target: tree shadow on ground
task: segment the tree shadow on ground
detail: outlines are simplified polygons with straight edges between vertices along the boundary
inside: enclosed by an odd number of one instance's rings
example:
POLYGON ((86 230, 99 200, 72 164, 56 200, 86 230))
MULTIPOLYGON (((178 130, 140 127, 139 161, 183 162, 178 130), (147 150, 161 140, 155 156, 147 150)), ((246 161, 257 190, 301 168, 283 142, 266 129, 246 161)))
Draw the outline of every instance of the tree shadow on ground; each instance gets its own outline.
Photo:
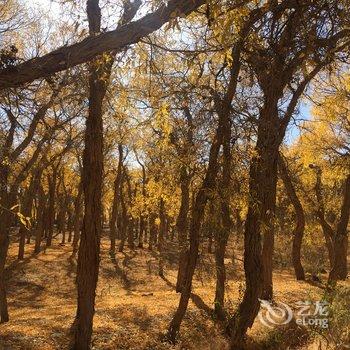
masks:
MULTIPOLYGON (((131 293, 132 282, 129 278, 125 269, 120 267, 115 254, 114 253, 110 253, 110 257, 114 267, 116 273, 120 279, 123 285, 123 288, 129 292, 127 293, 131 293)), ((123 261, 122 265, 125 267, 126 266, 123 261)), ((129 257, 129 261, 133 258, 129 257)), ((124 260, 125 261, 126 257, 124 260)))
MULTIPOLYGON (((213 315, 214 310, 208 306, 200 296, 192 292, 190 298, 197 308, 205 312, 207 316, 212 317, 213 315)), ((164 276, 162 277, 161 277, 166 283, 168 286, 175 290, 176 288, 176 286, 169 280, 164 276)))

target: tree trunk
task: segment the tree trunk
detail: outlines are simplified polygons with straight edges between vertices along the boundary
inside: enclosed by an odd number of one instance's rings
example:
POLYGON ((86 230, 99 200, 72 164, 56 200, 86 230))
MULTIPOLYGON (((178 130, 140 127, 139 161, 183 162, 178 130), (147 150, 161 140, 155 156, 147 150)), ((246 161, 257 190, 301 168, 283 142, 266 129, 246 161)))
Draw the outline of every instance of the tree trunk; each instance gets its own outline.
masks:
MULTIPOLYGON (((95 299, 100 257, 100 239, 102 231, 102 204, 101 200, 103 172, 103 125, 102 112, 103 100, 106 92, 109 75, 107 78, 104 76, 103 57, 99 57, 91 62, 89 66, 89 112, 86 120, 85 141, 85 147, 83 155, 83 163, 82 176, 84 196, 84 214, 78 255, 77 270, 77 285, 78 293, 77 310, 75 322, 75 330, 74 349, 78 350, 89 349, 91 341, 93 322, 93 318, 95 310, 95 299)), ((101 11, 97 0, 87 0, 87 10, 89 25, 90 36, 94 36, 100 32, 101 18, 101 11)))
POLYGON ((160 201, 159 217, 160 219, 159 236, 158 243, 159 263, 159 268, 158 273, 160 277, 164 277, 164 240, 166 229, 166 220, 165 207, 163 198, 161 198, 160 201))
POLYGON ((53 165, 53 170, 51 175, 48 176, 49 191, 48 192, 48 202, 47 223, 47 232, 46 245, 47 247, 51 246, 52 242, 54 228, 55 216, 55 199, 56 195, 57 171, 57 167, 53 165))
POLYGON ((124 198, 123 184, 121 184, 120 191, 120 198, 121 208, 120 225, 118 225, 118 230, 120 237, 119 252, 123 252, 127 235, 129 223, 128 220, 127 210, 124 198))
MULTIPOLYGON (((35 176, 37 175, 33 175, 33 178, 32 178, 28 189, 25 194, 23 199, 23 203, 21 207, 21 214, 25 216, 26 217, 31 217, 32 211, 33 201, 35 193, 35 176)), ((29 229, 24 223, 20 222, 19 237, 19 241, 18 260, 23 260, 24 258, 25 246, 26 235, 30 232, 29 229)))
POLYGON ((222 178, 219 188, 222 228, 216 231, 215 239, 216 241, 215 251, 216 273, 216 288, 214 306, 215 304, 215 312, 219 320, 224 320, 226 317, 224 309, 225 281, 226 283, 226 271, 224 261, 226 248, 232 225, 230 214, 230 202, 231 180, 231 123, 229 118, 222 117, 224 121, 223 132, 223 140, 222 144, 223 148, 223 155, 222 178))
POLYGON ((157 230, 155 222, 156 218, 156 215, 153 213, 151 213, 149 217, 149 233, 148 248, 151 252, 153 250, 153 246, 155 242, 156 232, 157 230))
POLYGON ((278 163, 279 173, 282 180, 288 196, 294 208, 296 215, 296 225, 293 234, 292 257, 293 266, 295 271, 296 279, 299 280, 305 280, 305 275, 303 267, 301 261, 301 251, 302 241, 304 233, 305 223, 305 217, 303 208, 301 203, 298 197, 289 174, 287 166, 283 158, 283 155, 279 154, 278 163))
POLYGON ((183 166, 181 170, 180 178, 181 194, 181 201, 180 208, 176 224, 177 232, 178 230, 179 252, 179 263, 177 279, 176 286, 176 292, 181 292, 184 282, 186 268, 187 264, 188 248, 188 215, 190 199, 189 192, 190 181, 190 177, 185 166, 183 166))
POLYGON ((210 193, 214 187, 218 169, 218 156, 222 140, 223 132, 221 123, 219 120, 219 125, 210 149, 209 162, 205 178, 197 194, 194 205, 192 209, 192 216, 189 233, 190 233, 190 245, 187 256, 187 262, 179 304, 170 324, 168 330, 167 336, 170 341, 174 343, 176 340, 180 327, 181 323, 186 312, 191 293, 192 281, 198 257, 198 253, 200 238, 200 233, 205 207, 210 195, 210 193))
POLYGON ((74 208, 75 208, 74 219, 74 232, 73 241, 72 246, 73 244, 73 249, 72 256, 75 256, 78 250, 78 244, 80 239, 81 223, 82 222, 81 218, 82 214, 83 194, 83 185, 82 180, 81 180, 78 187, 78 191, 77 196, 75 199, 74 208))
POLYGON ((145 229, 145 218, 143 214, 141 214, 139 220, 139 233, 138 246, 139 248, 143 248, 144 237, 145 229))
POLYGON ((116 238, 116 234, 117 226, 116 228, 118 213, 118 204, 119 198, 120 188, 122 181, 123 154, 123 148, 121 144, 118 144, 118 150, 119 156, 117 172, 115 181, 114 182, 114 193, 110 223, 110 239, 111 243, 110 248, 110 253, 114 254, 115 252, 116 238))
POLYGON ((329 281, 344 280, 347 278, 347 254, 348 242, 347 227, 349 222, 350 206, 350 175, 348 175, 345 181, 345 186, 340 218, 338 223, 337 228, 336 234, 334 238, 334 264, 329 276, 329 281))
POLYGON ((0 223, 0 323, 8 322, 9 320, 6 291, 5 270, 5 266, 6 260, 9 244, 9 232, 12 218, 10 213, 2 209, 1 208, 0 223))
POLYGON ((44 191, 44 190, 41 185, 39 188, 38 195, 37 219, 37 222, 35 230, 35 241, 34 254, 39 254, 41 249, 41 243, 44 232, 45 215, 46 207, 46 197, 44 191))
POLYGON ((128 246, 132 251, 135 247, 134 242, 134 235, 135 221, 132 217, 131 214, 128 218, 128 246))
POLYGON ((264 291, 263 297, 272 298, 272 263, 273 241, 273 221, 275 209, 276 197, 277 173, 278 149, 281 141, 277 107, 277 100, 273 97, 271 101, 267 98, 264 106, 260 113, 256 149, 256 155, 252 158, 250 166, 249 195, 248 211, 245 224, 244 241, 244 264, 246 287, 243 299, 233 317, 229 320, 228 329, 231 339, 231 349, 243 349, 244 339, 247 329, 252 326, 260 306, 259 299, 264 291), (264 248, 262 257, 261 242, 261 234, 264 238, 264 248))
POLYGON ((311 168, 315 169, 316 175, 316 180, 315 189, 317 201, 318 202, 317 215, 322 228, 325 240, 326 247, 328 252, 330 267, 332 270, 335 257, 334 256, 334 250, 333 243, 334 231, 331 225, 327 221, 325 217, 325 211, 323 194, 322 183, 322 170, 318 166, 310 165, 311 168))

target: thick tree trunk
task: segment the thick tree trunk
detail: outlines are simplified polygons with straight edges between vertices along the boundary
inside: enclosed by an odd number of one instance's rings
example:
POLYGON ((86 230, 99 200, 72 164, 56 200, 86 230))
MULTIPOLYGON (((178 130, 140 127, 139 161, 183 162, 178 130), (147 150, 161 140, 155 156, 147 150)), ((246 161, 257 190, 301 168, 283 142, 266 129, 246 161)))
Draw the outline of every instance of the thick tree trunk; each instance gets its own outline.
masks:
POLYGON ((272 263, 273 241, 273 221, 275 209, 276 197, 277 173, 278 149, 281 141, 276 98, 271 100, 267 99, 260 114, 256 150, 256 155, 252 158, 250 166, 249 195, 248 211, 245 224, 244 241, 244 264, 246 287, 243 299, 233 317, 229 320, 228 331, 231 337, 231 349, 242 349, 247 329, 252 326, 260 308, 259 298, 263 297, 272 298, 272 263), (265 248, 262 257, 261 240, 263 234, 265 248))
MULTIPOLYGON (((91 341, 94 314, 95 310, 95 299, 98 276, 100 257, 100 239, 102 231, 102 204, 101 200, 103 172, 103 125, 102 112, 103 101, 107 87, 107 80, 104 75, 103 62, 101 65, 102 56, 90 63, 89 70, 89 112, 86 120, 85 141, 85 147, 83 155, 83 163, 82 176, 84 196, 84 206, 85 208, 78 255, 77 270, 77 283, 78 295, 77 310, 75 322, 75 330, 74 349, 79 350, 89 349, 91 341)), ((87 11, 89 23, 90 36, 95 36, 100 31, 101 19, 101 11, 97 0, 87 0, 87 11)))
POLYGON ((347 258, 348 238, 347 229, 349 221, 350 207, 350 175, 348 175, 345 181, 345 186, 340 218, 338 223, 337 228, 336 234, 334 238, 334 264, 329 276, 329 281, 344 280, 347 278, 348 271, 347 268, 347 258))
POLYGON ((301 261, 301 251, 302 241, 304 233, 305 223, 305 217, 303 208, 301 203, 298 197, 289 174, 287 166, 283 158, 283 155, 280 154, 278 159, 279 171, 280 176, 283 182, 288 196, 294 208, 296 215, 296 225, 293 233, 292 256, 293 267, 294 267, 296 278, 298 280, 305 280, 305 275, 303 267, 301 261))

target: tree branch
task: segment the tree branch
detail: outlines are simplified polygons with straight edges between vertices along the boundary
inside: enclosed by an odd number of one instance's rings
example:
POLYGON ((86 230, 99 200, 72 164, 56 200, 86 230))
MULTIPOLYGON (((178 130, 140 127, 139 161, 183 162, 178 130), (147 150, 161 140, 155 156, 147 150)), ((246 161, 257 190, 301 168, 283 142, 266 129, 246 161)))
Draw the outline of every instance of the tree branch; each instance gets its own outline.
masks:
POLYGON ((40 78, 47 77, 53 74, 89 61, 98 55, 107 52, 114 51, 119 51, 131 44, 137 43, 140 39, 159 29, 176 15, 187 15, 206 2, 203 0, 170 0, 167 5, 163 5, 154 12, 147 15, 136 21, 123 25, 112 31, 89 37, 73 45, 61 47, 54 51, 44 56, 32 59, 16 66, 0 70, 0 90, 28 83, 40 78))

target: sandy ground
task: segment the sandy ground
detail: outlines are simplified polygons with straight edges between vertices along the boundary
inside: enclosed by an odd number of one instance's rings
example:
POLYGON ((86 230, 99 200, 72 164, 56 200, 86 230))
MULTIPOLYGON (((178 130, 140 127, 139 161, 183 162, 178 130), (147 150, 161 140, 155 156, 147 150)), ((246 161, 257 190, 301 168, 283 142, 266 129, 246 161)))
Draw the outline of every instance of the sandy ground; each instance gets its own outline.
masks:
MULTIPOLYGON (((108 240, 103 238, 100 272, 96 301, 96 314, 94 320, 93 349, 155 349, 227 349, 227 343, 212 318, 213 299, 215 288, 215 272, 211 256, 201 260, 194 284, 194 293, 185 319, 181 329, 181 338, 176 346, 171 346, 161 340, 178 302, 180 296, 173 290, 176 279, 176 246, 168 252, 164 280, 157 275, 157 255, 145 249, 126 250, 124 254, 119 252, 114 262, 108 255, 108 240)), ((9 309, 11 319, 9 323, 0 325, 0 349, 31 349, 36 350, 69 349, 70 327, 74 319, 76 304, 75 274, 76 262, 71 257, 71 244, 62 246, 57 239, 51 248, 46 249, 37 256, 32 256, 33 244, 26 246, 27 255, 23 262, 17 262, 15 258, 18 247, 15 242, 11 245, 8 263, 9 309)), ((249 334, 251 338, 250 349, 279 349, 296 348, 311 349, 314 345, 306 344, 303 339, 304 335, 295 329, 284 329, 277 333, 280 338, 276 340, 276 330, 265 327, 257 320, 249 334)), ((297 282, 290 271, 276 271, 274 277, 275 300, 291 304, 301 300, 318 300, 323 290, 307 282, 297 282)), ((241 262, 237 260, 234 264, 231 259, 226 258, 228 275, 227 294, 227 304, 233 309, 241 296, 243 288, 241 266, 241 262)))

